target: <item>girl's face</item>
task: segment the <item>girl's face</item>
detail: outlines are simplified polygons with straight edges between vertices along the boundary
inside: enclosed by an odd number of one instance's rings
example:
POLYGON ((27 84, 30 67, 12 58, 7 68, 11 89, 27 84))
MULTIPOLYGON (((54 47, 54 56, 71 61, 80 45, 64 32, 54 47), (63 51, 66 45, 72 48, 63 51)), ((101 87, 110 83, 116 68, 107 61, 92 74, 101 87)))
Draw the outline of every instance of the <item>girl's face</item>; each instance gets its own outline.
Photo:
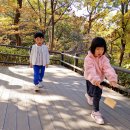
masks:
POLYGON ((104 51, 104 47, 96 47, 94 56, 97 57, 101 57, 103 55, 104 51))
POLYGON ((38 37, 34 39, 37 45, 40 46, 43 44, 44 39, 39 37, 38 37))

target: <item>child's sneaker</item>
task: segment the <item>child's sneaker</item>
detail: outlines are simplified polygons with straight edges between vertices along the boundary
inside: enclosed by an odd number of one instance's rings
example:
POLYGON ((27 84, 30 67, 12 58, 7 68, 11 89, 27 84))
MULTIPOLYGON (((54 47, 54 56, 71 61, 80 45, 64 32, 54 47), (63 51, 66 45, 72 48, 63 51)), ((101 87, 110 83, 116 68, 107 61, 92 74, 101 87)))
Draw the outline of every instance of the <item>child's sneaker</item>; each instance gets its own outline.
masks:
POLYGON ((89 105, 93 105, 93 97, 89 96, 86 92, 85 96, 89 105))
POLYGON ((96 112, 92 111, 91 116, 95 121, 96 123, 101 125, 104 124, 104 121, 100 112, 98 111, 96 112))
POLYGON ((43 82, 39 82, 39 88, 43 88, 44 86, 43 82))
POLYGON ((36 85, 35 86, 35 90, 37 93, 40 89, 40 85, 38 84, 36 85))

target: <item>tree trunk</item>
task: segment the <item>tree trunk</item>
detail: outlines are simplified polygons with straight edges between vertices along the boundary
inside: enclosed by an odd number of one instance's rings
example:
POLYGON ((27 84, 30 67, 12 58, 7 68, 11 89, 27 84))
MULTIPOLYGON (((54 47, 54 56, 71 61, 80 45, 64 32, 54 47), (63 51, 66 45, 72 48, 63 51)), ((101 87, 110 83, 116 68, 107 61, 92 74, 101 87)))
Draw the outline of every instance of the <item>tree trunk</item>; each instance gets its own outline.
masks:
MULTIPOLYGON (((16 12, 14 20, 14 25, 18 25, 20 20, 20 13, 19 9, 22 8, 22 0, 17 0, 18 7, 16 8, 16 12)), ((16 39, 16 44, 17 46, 21 46, 21 39, 20 35, 18 31, 19 31, 19 27, 18 27, 15 29, 16 33, 15 35, 16 39)))
POLYGON ((54 19, 54 0, 51 0, 51 11, 52 15, 51 22, 51 37, 50 50, 53 50, 54 48, 54 24, 55 26, 54 19))
POLYGON ((38 0, 38 7, 39 15, 39 19, 40 25, 42 25, 42 21, 41 14, 40 1, 38 0))
POLYGON ((125 13, 129 12, 128 11, 128 3, 123 2, 125 3, 123 3, 122 1, 121 6, 122 20, 122 27, 121 27, 123 31, 121 35, 122 35, 121 38, 121 50, 120 57, 119 66, 123 65, 122 64, 125 51, 126 41, 125 37, 126 29, 126 25, 124 17, 125 13))
POLYGON ((45 0, 44 7, 44 12, 45 16, 44 21, 45 31, 46 29, 46 25, 47 21, 46 23, 47 17, 47 1, 45 0))
POLYGON ((123 39, 121 39, 121 46, 122 44, 121 50, 120 59, 119 66, 121 66, 123 61, 124 54, 125 50, 125 45, 126 45, 123 39))
POLYGON ((92 25, 92 21, 91 16, 92 18, 92 11, 89 15, 89 19, 88 23, 89 25, 88 24, 87 34, 90 34, 91 29, 92 25))

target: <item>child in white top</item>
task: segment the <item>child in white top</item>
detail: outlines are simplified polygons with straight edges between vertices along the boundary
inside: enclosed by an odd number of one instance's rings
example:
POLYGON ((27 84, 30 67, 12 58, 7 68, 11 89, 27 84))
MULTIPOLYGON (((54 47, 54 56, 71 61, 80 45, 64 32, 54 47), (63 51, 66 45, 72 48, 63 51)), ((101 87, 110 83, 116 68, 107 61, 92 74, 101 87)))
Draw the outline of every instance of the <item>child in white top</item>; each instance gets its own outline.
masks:
POLYGON ((30 67, 33 67, 34 73, 34 81, 33 79, 36 88, 35 89, 37 92, 41 86, 42 88, 43 86, 43 82, 42 82, 44 75, 45 70, 45 66, 48 67, 49 61, 49 54, 47 46, 43 44, 44 40, 44 34, 42 32, 39 32, 35 33, 34 37, 35 43, 32 47, 30 57, 30 67))

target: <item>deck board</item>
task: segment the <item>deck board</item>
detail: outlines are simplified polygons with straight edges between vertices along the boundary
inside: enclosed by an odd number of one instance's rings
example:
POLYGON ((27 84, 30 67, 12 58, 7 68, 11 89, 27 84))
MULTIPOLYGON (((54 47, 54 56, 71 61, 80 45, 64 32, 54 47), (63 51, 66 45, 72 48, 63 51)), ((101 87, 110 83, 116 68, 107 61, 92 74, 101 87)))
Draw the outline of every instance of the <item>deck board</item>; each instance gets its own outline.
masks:
POLYGON ((29 130, 30 125, 29 124, 28 114, 27 109, 27 104, 26 97, 25 93, 21 93, 21 91, 17 91, 19 92, 17 95, 17 99, 18 97, 17 102, 17 108, 18 106, 17 113, 17 122, 16 127, 17 125, 17 130, 29 130))

